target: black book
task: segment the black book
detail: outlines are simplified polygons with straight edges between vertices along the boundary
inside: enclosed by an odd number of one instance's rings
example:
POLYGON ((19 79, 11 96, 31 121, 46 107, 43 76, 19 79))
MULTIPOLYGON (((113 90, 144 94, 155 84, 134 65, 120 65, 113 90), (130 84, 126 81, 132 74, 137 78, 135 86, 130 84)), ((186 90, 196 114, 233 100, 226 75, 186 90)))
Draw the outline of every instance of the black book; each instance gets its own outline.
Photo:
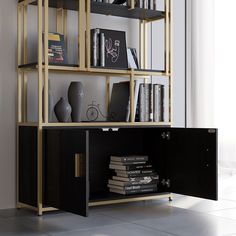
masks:
POLYGON ((124 186, 138 185, 153 184, 157 184, 158 182, 159 181, 154 179, 148 178, 145 179, 137 181, 121 181, 117 180, 109 179, 109 182, 108 183, 113 185, 124 186))
POLYGON ((109 167, 110 169, 121 170, 138 170, 151 168, 150 169, 152 168, 152 165, 151 164, 135 165, 126 165, 128 166, 114 165, 113 164, 111 165, 110 163, 109 167))
POLYGON ((115 170, 117 176, 126 177, 131 178, 129 177, 144 176, 149 176, 156 175, 156 171, 155 173, 152 169, 147 170, 149 169, 145 170, 141 170, 129 171, 115 170))
POLYGON ((119 194, 128 195, 136 194, 141 193, 156 192, 157 190, 157 188, 140 189, 138 190, 121 190, 110 188, 110 192, 119 193, 119 194))
POLYGON ((156 84, 154 84, 153 91, 153 105, 154 121, 156 122, 160 122, 164 121, 164 85, 156 84))
POLYGON ((128 190, 135 190, 152 188, 156 188, 157 186, 157 184, 150 184, 142 185, 138 185, 124 186, 125 187, 110 184, 106 185, 110 188, 122 190, 124 191, 125 189, 125 191, 128 190))
POLYGON ((114 181, 115 180, 129 182, 133 182, 146 181, 159 180, 159 176, 158 175, 155 175, 151 176, 142 176, 130 177, 126 177, 114 176, 112 177, 114 181))
POLYGON ((126 121, 129 103, 129 97, 130 93, 129 88, 129 82, 121 82, 119 83, 114 83, 112 88, 111 99, 109 106, 109 110, 108 121, 117 122, 124 122, 126 121))
POLYGON ((117 162, 111 161, 110 164, 111 165, 128 166, 133 165, 139 165, 146 164, 146 161, 137 161, 123 162, 117 162))
POLYGON ((144 156, 134 155, 132 156, 111 156, 110 159, 112 161, 128 162, 137 161, 148 161, 148 156, 144 156))

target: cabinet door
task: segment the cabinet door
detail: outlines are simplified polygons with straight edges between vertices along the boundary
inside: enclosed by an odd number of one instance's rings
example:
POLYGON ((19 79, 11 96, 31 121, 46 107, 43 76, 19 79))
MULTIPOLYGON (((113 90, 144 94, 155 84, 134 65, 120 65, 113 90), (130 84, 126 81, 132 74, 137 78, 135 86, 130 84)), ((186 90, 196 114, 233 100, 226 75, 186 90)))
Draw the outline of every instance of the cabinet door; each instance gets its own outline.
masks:
POLYGON ((88 181, 88 131, 77 129, 66 129, 62 130, 45 130, 44 137, 44 145, 45 143, 44 151, 45 171, 46 175, 44 183, 45 184, 44 203, 52 207, 84 216, 87 216, 88 212, 88 190, 89 186, 88 181))
POLYGON ((217 130, 213 129, 174 129, 176 128, 167 130, 163 136, 166 140, 167 150, 166 161, 168 173, 170 181, 170 188, 171 192, 192 196, 215 200, 217 200, 217 130))

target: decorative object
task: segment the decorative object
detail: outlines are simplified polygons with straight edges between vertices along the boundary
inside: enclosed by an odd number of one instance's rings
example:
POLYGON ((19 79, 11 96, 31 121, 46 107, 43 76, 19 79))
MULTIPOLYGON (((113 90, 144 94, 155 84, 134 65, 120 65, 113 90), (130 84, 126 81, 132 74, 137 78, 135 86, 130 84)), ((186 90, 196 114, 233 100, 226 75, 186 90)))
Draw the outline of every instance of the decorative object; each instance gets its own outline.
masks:
POLYGON ((71 82, 71 83, 68 90, 68 99, 70 104, 72 108, 71 119, 72 117, 72 122, 81 122, 82 108, 83 101, 84 95, 84 91, 83 84, 79 81, 75 81, 77 82, 71 82))
POLYGON ((91 45, 91 50, 92 66, 99 66, 103 67, 112 68, 127 69, 128 67, 127 53, 126 42, 126 35, 125 31, 120 31, 104 29, 99 29, 95 28, 97 29, 91 29, 91 36, 92 40, 91 45))
POLYGON ((64 99, 66 98, 61 97, 59 101, 56 104, 54 108, 55 113, 57 118, 59 122, 66 122, 68 121, 71 114, 71 109, 72 111, 70 104, 64 99))
POLYGON ((90 121, 96 121, 98 118, 100 114, 103 118, 107 118, 107 116, 105 116, 102 112, 100 108, 100 104, 96 104, 96 101, 92 101, 92 103, 88 105, 88 110, 87 108, 86 116, 89 122, 90 121))
MULTIPOLYGON (((48 121, 51 122, 52 122, 53 118, 54 106, 55 102, 54 101, 54 96, 53 92, 51 88, 51 82, 52 81, 48 80, 48 121)), ((44 102, 44 98, 43 101, 43 121, 44 119, 44 105, 45 107, 44 102)), ((43 99, 44 97, 44 92, 45 92, 43 87, 43 99)))

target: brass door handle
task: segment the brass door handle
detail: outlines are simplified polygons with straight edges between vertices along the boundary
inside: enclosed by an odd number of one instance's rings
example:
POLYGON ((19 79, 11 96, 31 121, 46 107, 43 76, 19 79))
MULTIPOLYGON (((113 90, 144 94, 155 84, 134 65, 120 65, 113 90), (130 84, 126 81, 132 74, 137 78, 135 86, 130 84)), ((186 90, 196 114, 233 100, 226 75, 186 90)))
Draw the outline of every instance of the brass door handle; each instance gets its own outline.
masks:
POLYGON ((81 154, 75 154, 75 175, 76 179, 78 177, 83 177, 84 175, 84 168, 85 170, 84 166, 85 162, 84 161, 85 156, 81 154))

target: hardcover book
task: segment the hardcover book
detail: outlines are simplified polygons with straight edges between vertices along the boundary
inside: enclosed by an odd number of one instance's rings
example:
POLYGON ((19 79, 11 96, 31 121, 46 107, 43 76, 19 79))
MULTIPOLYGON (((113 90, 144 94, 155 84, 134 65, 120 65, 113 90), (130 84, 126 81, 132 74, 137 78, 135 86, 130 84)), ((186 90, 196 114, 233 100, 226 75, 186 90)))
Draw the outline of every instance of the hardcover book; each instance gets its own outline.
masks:
POLYGON ((146 161, 138 161, 124 162, 115 161, 111 161, 110 164, 113 165, 125 166, 138 165, 146 164, 146 161))
POLYGON ((143 189, 152 188, 156 188, 157 186, 157 184, 153 184, 139 185, 123 186, 124 187, 116 185, 108 184, 107 186, 110 188, 122 190, 136 190, 143 189))
POLYGON ((121 186, 125 186, 138 185, 153 184, 157 184, 158 182, 158 180, 154 180, 150 178, 146 178, 146 179, 138 181, 126 181, 128 182, 123 181, 113 180, 109 179, 108 184, 116 185, 121 186))
POLYGON ((65 49, 64 35, 57 33, 49 33, 48 36, 48 56, 49 64, 66 64, 68 63, 67 54, 66 47, 65 49))
POLYGON ((129 88, 129 82, 121 82, 119 83, 114 83, 112 89, 111 98, 109 106, 109 110, 108 121, 119 122, 126 121, 128 111, 129 101, 129 93, 130 95, 129 88))
POLYGON ((148 161, 148 156, 141 156, 135 155, 133 156, 111 156, 110 159, 112 161, 128 162, 137 161, 148 161))
POLYGON ((159 176, 157 175, 153 176, 155 175, 151 176, 147 176, 139 177, 140 176, 134 177, 127 177, 113 176, 113 179, 116 180, 128 182, 134 182, 143 181, 147 181, 158 180, 159 178, 159 176))
POLYGON ((121 170, 138 170, 143 169, 152 168, 152 165, 151 164, 137 165, 130 165, 126 166, 116 165, 110 164, 109 167, 110 169, 121 170))
POLYGON ((145 189, 133 190, 122 190, 110 188, 110 192, 119 193, 119 194, 128 195, 141 193, 156 192, 157 190, 157 188, 149 188, 145 189))

